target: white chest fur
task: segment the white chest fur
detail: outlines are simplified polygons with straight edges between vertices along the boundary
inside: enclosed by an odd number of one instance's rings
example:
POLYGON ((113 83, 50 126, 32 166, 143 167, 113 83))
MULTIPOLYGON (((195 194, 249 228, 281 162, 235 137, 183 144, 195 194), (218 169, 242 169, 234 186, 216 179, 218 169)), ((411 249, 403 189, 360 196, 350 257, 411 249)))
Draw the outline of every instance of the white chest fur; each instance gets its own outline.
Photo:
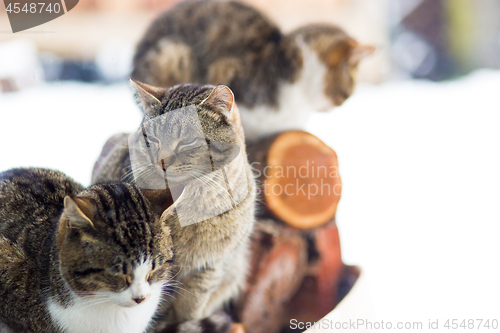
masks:
POLYGON ((152 284, 150 297, 142 303, 131 307, 120 306, 103 296, 97 296, 90 298, 86 298, 76 297, 71 305, 65 308, 53 301, 49 301, 48 307, 52 320, 60 326, 64 332, 73 333, 85 333, 89 332, 98 333, 141 333, 146 331, 156 311, 160 301, 162 293, 162 283, 152 284))
POLYGON ((302 52, 304 61, 298 80, 292 83, 281 83, 278 99, 278 107, 274 108, 264 105, 257 106, 251 109, 244 106, 239 106, 242 122, 247 140, 252 141, 276 133, 288 130, 298 129, 302 129, 309 118, 310 114, 316 111, 326 109, 333 106, 331 102, 324 94, 324 83, 325 75, 327 70, 325 65, 320 60, 317 54, 312 50, 301 40, 296 40, 302 52))
POLYGON ((88 301, 80 299, 76 300, 74 304, 66 308, 62 307, 54 302, 49 302, 49 309, 53 320, 62 328, 64 332, 73 333, 85 333, 90 332, 101 333, 141 333, 145 331, 149 324, 153 315, 156 311, 160 297, 152 294, 150 298, 157 298, 157 300, 151 299, 134 307, 124 307, 108 302, 101 303, 97 300, 95 305, 88 301))

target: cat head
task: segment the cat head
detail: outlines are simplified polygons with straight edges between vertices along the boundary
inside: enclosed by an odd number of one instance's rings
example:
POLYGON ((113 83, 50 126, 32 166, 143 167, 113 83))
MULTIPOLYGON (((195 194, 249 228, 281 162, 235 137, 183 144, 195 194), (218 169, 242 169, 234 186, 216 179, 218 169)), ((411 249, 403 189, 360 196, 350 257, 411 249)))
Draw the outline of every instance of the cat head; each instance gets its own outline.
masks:
MULTIPOLYGON (((138 82, 132 80, 131 84, 145 116, 140 128, 132 139, 135 143, 130 142, 132 165, 136 182, 144 175, 153 179, 155 175, 165 176, 169 186, 181 184, 194 179, 202 177, 228 164, 244 150, 244 137, 239 115, 232 91, 228 87, 221 85, 217 86, 188 84, 183 84, 168 88, 155 87, 138 82)), ((142 184, 147 183, 146 179, 142 184)))
POLYGON ((347 35, 343 30, 336 26, 324 24, 318 24, 314 25, 309 25, 298 29, 290 34, 290 37, 294 39, 297 43, 302 52, 303 63, 302 70, 302 76, 306 78, 308 87, 313 104, 320 112, 334 106, 340 106, 353 92, 355 85, 355 76, 357 72, 358 66, 361 60, 375 51, 375 47, 366 45, 362 45, 347 35), (318 78, 318 72, 321 72, 322 76, 318 78), (316 94, 319 90, 322 94, 316 94), (309 72, 311 76, 307 75, 309 72))
POLYGON ((64 202, 64 210, 59 221, 57 232, 57 241, 60 263, 60 271, 64 280, 73 292, 83 297, 98 297, 100 301, 106 301, 122 306, 133 306, 147 302, 151 295, 158 300, 164 284, 172 277, 173 261, 172 241, 170 235, 170 230, 147 198, 148 193, 142 193, 136 186, 129 184, 107 184, 105 185, 94 185, 74 198, 67 196, 64 202))

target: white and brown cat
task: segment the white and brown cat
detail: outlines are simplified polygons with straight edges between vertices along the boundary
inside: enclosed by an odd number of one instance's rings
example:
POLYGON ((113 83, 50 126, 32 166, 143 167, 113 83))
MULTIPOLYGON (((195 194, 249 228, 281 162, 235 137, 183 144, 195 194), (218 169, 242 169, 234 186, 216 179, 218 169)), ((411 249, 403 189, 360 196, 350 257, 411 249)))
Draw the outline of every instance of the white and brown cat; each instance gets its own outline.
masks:
POLYGON ((146 197, 135 185, 124 183, 113 183, 93 186, 85 189, 64 174, 51 170, 30 168, 26 169, 13 169, 0 174, 0 333, 33 333, 37 332, 58 333, 84 333, 88 332, 117 333, 143 333, 150 327, 164 293, 164 288, 173 283, 172 278, 174 274, 172 241, 169 228, 146 197))
POLYGON ((283 34, 277 26, 254 8, 237 1, 203 0, 188 0, 177 5, 157 18, 151 25, 138 45, 134 59, 132 78, 154 86, 171 86, 182 83, 223 84, 231 88, 238 103, 247 140, 253 140, 286 130, 302 128, 312 112, 328 110, 341 105, 353 92, 355 85, 355 76, 360 60, 373 52, 375 47, 360 44, 336 26, 327 24, 313 24, 302 27, 288 34, 283 34))

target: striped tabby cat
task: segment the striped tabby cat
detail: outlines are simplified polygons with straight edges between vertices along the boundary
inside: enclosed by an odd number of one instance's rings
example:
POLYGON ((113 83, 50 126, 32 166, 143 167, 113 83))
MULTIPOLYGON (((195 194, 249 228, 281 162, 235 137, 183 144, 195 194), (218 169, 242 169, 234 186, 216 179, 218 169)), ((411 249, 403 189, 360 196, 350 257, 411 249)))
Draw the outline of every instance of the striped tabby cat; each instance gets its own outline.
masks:
POLYGON ((240 109, 243 125, 247 139, 252 140, 282 131, 301 128, 313 111, 324 111, 340 105, 353 93, 357 68, 360 60, 374 51, 374 47, 361 45, 336 26, 325 24, 308 25, 284 35, 277 26, 258 11, 238 1, 190 0, 181 3, 157 18, 145 33, 136 50, 132 78, 154 86, 171 86, 182 83, 221 84, 229 86, 233 91, 240 109))
POLYGON ((180 272, 177 277, 183 287, 172 305, 165 305, 165 315, 156 328, 160 331, 164 327, 174 323, 188 322, 189 327, 199 326, 200 321, 221 309, 224 303, 236 296, 245 283, 248 264, 248 244, 254 221, 255 184, 245 150, 244 136, 239 117, 238 109, 231 91, 227 86, 219 86, 183 84, 168 89, 151 86, 138 82, 132 84, 144 113, 144 119, 136 134, 115 136, 106 145, 94 169, 93 183, 127 179, 144 188, 160 190, 167 186, 173 193, 180 192, 174 205, 163 214, 172 214, 172 218, 168 219, 180 272))
POLYGON ((173 259, 172 242, 169 229, 151 204, 136 186, 124 183, 96 185, 84 190, 81 186, 60 172, 42 169, 13 169, 0 174, 0 332, 37 332, 63 332, 142 333, 149 327, 162 297, 162 290, 171 280, 173 273, 173 259))

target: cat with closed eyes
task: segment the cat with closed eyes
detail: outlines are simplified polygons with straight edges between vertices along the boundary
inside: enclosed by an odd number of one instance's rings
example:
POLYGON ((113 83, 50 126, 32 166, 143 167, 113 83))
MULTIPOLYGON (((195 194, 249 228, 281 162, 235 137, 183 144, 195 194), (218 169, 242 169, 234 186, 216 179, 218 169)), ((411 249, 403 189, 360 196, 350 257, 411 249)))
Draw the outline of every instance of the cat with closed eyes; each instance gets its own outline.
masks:
POLYGON ((161 218, 158 210, 135 185, 124 183, 115 183, 95 185, 85 189, 62 173, 44 169, 14 169, 0 173, 0 332, 5 333, 45 332, 50 333, 63 332, 142 333, 148 329, 157 310, 165 288, 170 284, 173 276, 173 247, 169 228, 161 218))
POLYGON ((168 88, 156 87, 133 81, 132 85, 145 117, 135 134, 113 136, 111 149, 105 148, 94 169, 92 180, 95 184, 102 181, 129 180, 142 188, 157 191, 169 189, 175 203, 163 213, 168 216, 169 226, 171 230, 179 273, 176 278, 180 283, 179 295, 169 304, 164 306, 163 318, 159 320, 155 328, 158 332, 172 324, 185 322, 197 325, 206 318, 222 309, 224 304, 237 295, 244 285, 249 261, 248 244, 254 221, 256 186, 246 154, 244 137, 237 105, 230 89, 225 86, 183 84, 168 88))
POLYGON ((353 93, 359 61, 374 51, 374 47, 360 44, 340 28, 329 24, 310 24, 286 34, 282 33, 277 26, 257 10, 243 3, 236 1, 204 0, 188 0, 177 5, 157 18, 151 25, 139 43, 134 58, 132 78, 154 86, 171 86, 182 83, 223 84, 231 88, 238 103, 247 140, 251 141, 282 131, 301 128, 313 111, 325 111, 341 104, 353 93))

